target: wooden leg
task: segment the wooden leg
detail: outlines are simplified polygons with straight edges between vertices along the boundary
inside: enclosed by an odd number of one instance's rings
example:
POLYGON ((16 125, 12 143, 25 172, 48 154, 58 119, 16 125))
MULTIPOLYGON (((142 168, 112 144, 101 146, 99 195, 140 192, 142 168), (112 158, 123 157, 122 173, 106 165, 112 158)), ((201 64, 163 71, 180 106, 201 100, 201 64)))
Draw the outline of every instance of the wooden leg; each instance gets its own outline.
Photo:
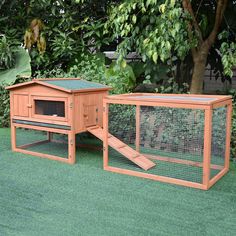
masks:
POLYGON ((76 161, 76 147, 75 134, 74 132, 70 132, 68 135, 68 153, 69 157, 68 155, 69 162, 70 164, 74 164, 76 161))
POLYGON ((212 109, 206 109, 205 112, 205 116, 204 139, 204 143, 203 162, 203 184, 207 190, 209 188, 210 174, 211 168, 210 170, 211 152, 211 148, 212 130, 212 109))
POLYGON ((49 142, 51 142, 53 139, 53 133, 51 132, 47 132, 47 137, 49 142))
POLYGON ((11 139, 12 151, 15 151, 16 149, 16 128, 12 123, 11 130, 11 139))

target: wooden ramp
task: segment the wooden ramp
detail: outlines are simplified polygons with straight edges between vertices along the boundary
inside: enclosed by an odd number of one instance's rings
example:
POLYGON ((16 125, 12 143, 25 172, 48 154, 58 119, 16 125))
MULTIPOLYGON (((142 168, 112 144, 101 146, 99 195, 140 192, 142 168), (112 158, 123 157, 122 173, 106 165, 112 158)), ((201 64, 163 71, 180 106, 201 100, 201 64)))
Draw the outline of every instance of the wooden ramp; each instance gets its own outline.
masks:
MULTIPOLYGON (((155 163, 150 160, 144 156, 127 145, 114 136, 108 133, 108 145, 120 153, 134 163, 140 167, 145 170, 147 170, 155 166, 155 163)), ((98 138, 103 141, 103 130, 101 127, 97 126, 87 127, 88 132, 89 132, 98 138)))

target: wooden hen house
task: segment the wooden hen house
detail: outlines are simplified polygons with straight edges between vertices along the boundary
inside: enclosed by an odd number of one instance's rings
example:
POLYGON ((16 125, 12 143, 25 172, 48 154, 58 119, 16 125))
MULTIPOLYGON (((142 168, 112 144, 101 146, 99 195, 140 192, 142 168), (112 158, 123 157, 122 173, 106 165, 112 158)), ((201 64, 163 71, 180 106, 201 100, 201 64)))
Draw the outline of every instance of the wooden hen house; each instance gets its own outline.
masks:
POLYGON ((103 99, 108 93, 110 87, 100 84, 78 79, 35 79, 31 81, 7 87, 10 91, 11 115, 12 149, 16 151, 70 163, 75 163, 75 135, 87 131, 87 127, 89 127, 97 125, 102 127, 102 119, 103 99), (53 133, 68 134, 68 159, 46 154, 38 153, 26 150, 26 147, 35 144, 24 145, 24 147, 16 147, 16 128, 24 128, 36 130, 40 130, 48 132, 48 142, 53 133))
MULTIPOLYGON (((111 88, 107 86, 100 84, 79 79, 65 79, 35 79, 31 81, 7 87, 10 91, 11 123, 11 128, 12 150, 23 153, 60 161, 72 164, 76 162, 76 134, 88 131, 98 138, 103 140, 103 114, 105 117, 105 111, 103 107, 103 100, 111 88), (49 154, 41 153, 26 149, 30 147, 54 141, 52 137, 56 133, 68 135, 68 158, 64 158, 49 154), (22 145, 17 145, 16 138, 17 128, 22 128, 43 131, 47 132, 47 140, 39 141, 22 145)), ((154 163, 110 134, 109 144, 111 147, 142 168, 146 170, 154 166, 154 163)))

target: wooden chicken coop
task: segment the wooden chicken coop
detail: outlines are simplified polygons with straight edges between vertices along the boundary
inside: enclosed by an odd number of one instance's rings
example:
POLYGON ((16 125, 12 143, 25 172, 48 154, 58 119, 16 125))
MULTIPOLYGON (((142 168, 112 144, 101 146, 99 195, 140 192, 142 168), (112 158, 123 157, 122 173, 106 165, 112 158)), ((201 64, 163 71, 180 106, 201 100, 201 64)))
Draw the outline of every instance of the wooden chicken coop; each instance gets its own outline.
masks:
POLYGON ((105 170, 165 182, 207 190, 229 171, 231 118, 232 110, 232 98, 228 96, 169 94, 149 94, 141 93, 114 95, 108 96, 108 92, 111 88, 104 85, 77 79, 36 79, 28 82, 8 87, 10 91, 11 119, 11 127, 12 150, 20 152, 73 164, 76 160, 76 134, 88 132, 103 141, 103 166, 105 170), (44 153, 35 147, 43 146, 47 149, 60 150, 62 142, 54 137, 59 134, 66 136, 66 158, 46 152, 44 153), (18 131, 29 129, 43 133, 46 138, 40 139, 41 134, 31 135, 34 140, 29 141, 27 133, 23 133, 18 142, 17 135, 18 131), (56 148, 46 147, 50 143, 59 143, 56 148))
POLYGON ((35 79, 31 81, 7 87, 10 91, 11 118, 12 146, 13 151, 15 151, 47 158, 75 164, 75 135, 87 131, 87 128, 96 125, 102 127, 103 107, 103 98, 107 95, 110 88, 104 85, 83 80, 77 79, 35 79), (52 141, 52 137, 54 133, 57 134, 64 134, 68 136, 68 158, 63 158, 56 156, 33 151, 26 149, 32 146, 52 141), (17 145, 16 140, 16 132, 17 128, 31 129, 33 130, 46 131, 48 135, 47 140, 42 140, 35 142, 22 145, 17 145))

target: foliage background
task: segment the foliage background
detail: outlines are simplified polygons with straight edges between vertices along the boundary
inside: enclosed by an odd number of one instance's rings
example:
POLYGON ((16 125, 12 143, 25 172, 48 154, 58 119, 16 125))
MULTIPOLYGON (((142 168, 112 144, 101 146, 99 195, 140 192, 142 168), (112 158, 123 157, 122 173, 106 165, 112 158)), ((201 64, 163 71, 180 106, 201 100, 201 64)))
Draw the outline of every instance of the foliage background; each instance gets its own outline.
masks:
MULTIPOLYGON (((187 27, 186 20, 189 16, 181 10, 181 1, 147 0, 133 0, 129 1, 111 0, 36 0, 8 1, 2 0, 0 6, 0 126, 9 126, 9 98, 8 93, 4 88, 7 82, 17 83, 23 79, 19 69, 15 70, 14 76, 9 76, 9 81, 3 81, 2 76, 8 69, 11 74, 17 63, 17 55, 19 47, 25 45, 28 49, 31 68, 23 80, 33 77, 78 77, 110 85, 114 88, 113 93, 123 93, 137 91, 171 93, 188 93, 191 80, 193 62, 189 49, 196 44, 197 36, 190 43, 185 40, 187 27), (117 50, 119 54, 117 62, 113 62, 104 56, 102 51, 117 50), (128 52, 137 52, 140 57, 138 61, 125 61, 128 52)), ((221 28, 221 33, 209 53, 208 62, 214 70, 217 79, 230 80, 231 69, 235 62, 235 54, 236 10, 234 1, 229 1, 221 28), (222 64, 220 51, 224 56, 222 64)), ((193 10, 198 12, 198 20, 202 33, 206 36, 213 24, 214 14, 213 10, 215 2, 208 1, 192 1, 193 10)), ((232 155, 236 157, 236 140, 235 107, 232 134, 232 155)), ((230 93, 235 97, 235 91, 230 93)))

